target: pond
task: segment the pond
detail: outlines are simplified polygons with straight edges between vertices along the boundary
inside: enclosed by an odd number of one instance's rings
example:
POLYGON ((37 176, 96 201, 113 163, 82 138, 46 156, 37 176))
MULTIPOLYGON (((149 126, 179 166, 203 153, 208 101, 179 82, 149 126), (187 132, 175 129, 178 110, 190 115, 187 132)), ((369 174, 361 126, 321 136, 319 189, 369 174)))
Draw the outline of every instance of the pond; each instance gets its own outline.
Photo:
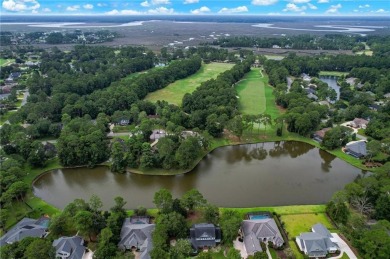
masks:
POLYGON ((319 78, 322 82, 327 83, 329 87, 335 90, 337 94, 337 100, 341 99, 340 98, 340 87, 337 83, 337 77, 335 76, 320 76, 319 78))
POLYGON ((109 208, 113 203, 114 196, 122 196, 127 202, 126 208, 132 209, 141 205, 148 208, 154 207, 153 200, 153 194, 161 188, 168 188, 176 198, 192 188, 197 188, 209 202, 219 206, 231 207, 274 206, 280 205, 315 204, 326 203, 335 191, 340 190, 348 183, 354 180, 362 171, 328 153, 306 143, 290 141, 288 142, 274 142, 221 147, 208 154, 192 171, 186 174, 173 176, 156 176, 140 175, 128 173, 124 174, 111 173, 107 167, 98 167, 91 169, 84 168, 53 170, 37 179, 33 185, 35 195, 59 208, 63 208, 77 198, 89 199, 92 194, 96 194, 102 199, 105 208, 109 208))

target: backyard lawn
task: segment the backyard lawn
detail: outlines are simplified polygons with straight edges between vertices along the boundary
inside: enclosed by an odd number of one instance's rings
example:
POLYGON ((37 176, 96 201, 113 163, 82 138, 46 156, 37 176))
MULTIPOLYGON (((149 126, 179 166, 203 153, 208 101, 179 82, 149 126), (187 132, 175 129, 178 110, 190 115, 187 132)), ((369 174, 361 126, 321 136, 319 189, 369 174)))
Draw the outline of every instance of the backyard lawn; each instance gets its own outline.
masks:
POLYGON ((2 66, 6 66, 9 65, 15 61, 14 59, 4 59, 0 58, 0 64, 1 68, 2 66))
POLYGON ((172 104, 181 105, 182 100, 183 96, 187 93, 191 93, 204 82, 210 79, 215 78, 221 73, 233 67, 235 64, 221 63, 212 63, 208 64, 203 64, 197 73, 188 77, 184 79, 178 80, 172 83, 166 87, 157 91, 148 94, 145 99, 152 102, 155 102, 159 100, 164 100, 172 104))
POLYGON ((281 215, 281 221, 284 222, 284 228, 288 233, 289 239, 293 239, 301 233, 304 232, 311 232, 311 227, 317 223, 322 223, 326 227, 332 232, 336 230, 331 223, 327 217, 325 213, 312 213, 310 214, 299 214, 281 215))

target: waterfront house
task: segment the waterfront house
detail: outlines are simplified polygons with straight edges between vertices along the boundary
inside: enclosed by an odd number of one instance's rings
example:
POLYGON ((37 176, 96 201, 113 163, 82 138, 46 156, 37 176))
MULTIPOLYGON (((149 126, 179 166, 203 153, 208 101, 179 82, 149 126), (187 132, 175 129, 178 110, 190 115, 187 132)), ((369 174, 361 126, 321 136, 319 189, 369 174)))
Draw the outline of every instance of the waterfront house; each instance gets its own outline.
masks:
POLYGON ((144 259, 150 259, 150 254, 149 254, 153 247, 151 235, 155 228, 155 224, 150 224, 149 220, 145 220, 131 217, 132 218, 126 218, 122 226, 120 237, 120 241, 118 247, 122 250, 135 250, 139 252, 139 257, 137 258, 144 259))
POLYGON ((352 141, 346 144, 345 149, 345 153, 346 153, 357 158, 359 158, 363 157, 367 155, 366 142, 365 140, 360 140, 356 141, 352 141))
POLYGON ((16 242, 20 241, 27 237, 32 237, 45 238, 48 233, 47 231, 49 222, 49 218, 45 217, 41 217, 39 220, 28 218, 24 218, 20 221, 12 228, 5 234, 0 238, 0 246, 2 246, 16 242))
POLYGON ((190 240, 193 248, 197 251, 204 248, 209 248, 214 247, 221 242, 221 229, 213 224, 205 223, 200 223, 198 224, 194 224, 190 229, 190 240))
POLYGON ((318 98, 315 94, 311 93, 307 94, 307 97, 314 100, 315 101, 319 100, 318 99, 318 98))
POLYGON ((54 240, 52 244, 56 251, 56 258, 67 259, 82 259, 85 253, 86 249, 84 245, 84 241, 81 237, 77 236, 72 236, 74 237, 61 237, 58 239, 54 240))
POLYGON ((296 237, 296 242, 300 250, 305 253, 309 257, 319 258, 322 257, 326 257, 328 253, 335 253, 339 251, 339 247, 336 242, 332 235, 326 227, 319 223, 312 227, 312 232, 308 232, 302 233, 296 237))
POLYGON ((361 118, 356 118, 349 124, 354 128, 360 128, 364 129, 367 127, 368 123, 370 122, 366 120, 361 118))
POLYGON ((252 255, 257 252, 261 252, 262 250, 259 242, 265 242, 263 243, 272 242, 275 247, 280 247, 285 243, 274 219, 272 218, 264 218, 262 219, 256 219, 244 220, 241 225, 241 233, 243 237, 244 246, 246 251, 248 255, 252 255))
POLYGON ((331 130, 330 126, 329 128, 324 128, 320 130, 315 132, 313 135, 313 139, 318 142, 322 142, 326 132, 330 130, 331 130))

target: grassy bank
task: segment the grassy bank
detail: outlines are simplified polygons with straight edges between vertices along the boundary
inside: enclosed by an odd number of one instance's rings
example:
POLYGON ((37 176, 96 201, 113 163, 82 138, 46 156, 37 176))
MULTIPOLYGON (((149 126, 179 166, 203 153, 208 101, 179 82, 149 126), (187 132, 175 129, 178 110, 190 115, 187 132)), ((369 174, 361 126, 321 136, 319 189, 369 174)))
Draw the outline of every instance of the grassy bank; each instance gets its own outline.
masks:
POLYGON ((320 71, 319 74, 319 76, 336 76, 338 77, 349 74, 346 72, 330 71, 320 71))
POLYGON ((233 67, 234 64, 222 63, 212 63, 208 64, 203 64, 199 71, 192 75, 184 79, 178 80, 164 88, 154 92, 148 94, 145 99, 152 102, 156 102, 159 100, 164 100, 171 104, 181 105, 182 100, 183 96, 187 93, 191 93, 204 82, 217 77, 221 73, 233 67))

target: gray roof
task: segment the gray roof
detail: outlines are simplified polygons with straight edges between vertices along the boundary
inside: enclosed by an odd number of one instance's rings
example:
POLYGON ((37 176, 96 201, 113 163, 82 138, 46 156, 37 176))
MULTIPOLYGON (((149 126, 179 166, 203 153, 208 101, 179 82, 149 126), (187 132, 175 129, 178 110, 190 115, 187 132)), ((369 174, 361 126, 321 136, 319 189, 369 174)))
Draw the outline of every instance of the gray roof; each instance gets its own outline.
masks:
POLYGON ((311 257, 322 257, 326 255, 330 249, 335 247, 338 248, 337 244, 332 242, 330 238, 333 237, 329 231, 326 227, 319 223, 312 227, 313 232, 302 233, 297 237, 303 250, 306 248, 307 255, 311 257))
POLYGON ((61 257, 65 254, 69 254, 68 259, 82 259, 86 249, 83 245, 84 241, 81 237, 77 236, 73 236, 75 237, 60 237, 60 238, 53 241, 53 247, 55 247, 56 251, 56 255, 57 257, 61 257))
POLYGON ((315 224, 312 228, 313 232, 314 232, 323 236, 331 238, 333 237, 330 232, 323 224, 319 223, 315 224))
POLYGON ((348 152, 349 151, 355 154, 365 156, 367 155, 366 144, 367 143, 363 140, 358 140, 360 141, 352 141, 346 144, 346 148, 348 152))
POLYGON ((43 237, 46 235, 47 225, 39 225, 39 223, 43 221, 40 218, 39 220, 28 218, 24 218, 19 222, 11 229, 4 235, 0 238, 0 246, 6 245, 7 244, 11 244, 19 241, 26 237, 43 237))
POLYGON ((196 249, 200 247, 212 247, 216 246, 217 243, 220 242, 220 228, 215 226, 214 224, 205 223, 202 223, 198 224, 194 224, 190 229, 190 234, 191 242, 192 246, 196 249))
POLYGON ((243 240, 244 244, 247 254, 251 255, 257 252, 262 252, 262 249, 260 245, 260 241, 259 241, 254 233, 250 233, 250 234, 244 237, 243 240))
MULTIPOLYGON (((266 239, 273 242, 275 246, 279 246, 283 245, 284 241, 278 228, 273 218, 266 218, 268 219, 245 220, 242 223, 241 228, 244 235, 244 240, 250 241, 252 238, 248 240, 247 236, 251 236, 251 237, 255 236, 258 240, 258 242, 262 240, 266 239)), ((244 245, 247 247, 254 246, 250 243, 244 245)))
POLYGON ((152 242, 151 235, 155 227, 155 224, 132 224, 130 218, 126 218, 123 224, 120 235, 121 239, 118 245, 120 249, 125 250, 130 248, 135 247, 140 250, 140 259, 149 259, 150 257, 149 252, 152 250, 153 246, 152 242))

